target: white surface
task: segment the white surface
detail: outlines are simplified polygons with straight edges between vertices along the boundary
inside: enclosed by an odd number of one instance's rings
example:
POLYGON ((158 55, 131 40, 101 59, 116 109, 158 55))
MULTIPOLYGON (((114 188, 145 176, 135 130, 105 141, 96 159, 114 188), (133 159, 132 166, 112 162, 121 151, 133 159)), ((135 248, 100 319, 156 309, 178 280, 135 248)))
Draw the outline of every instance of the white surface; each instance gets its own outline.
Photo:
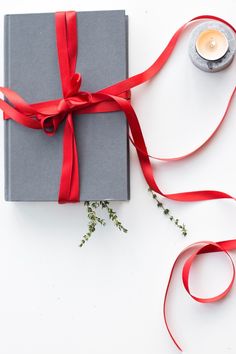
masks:
MULTIPOLYGON (((99 228, 96 234, 83 249, 77 247, 86 228, 85 210, 82 205, 58 205, 54 203, 7 203, 3 201, 3 153, 1 154, 0 191, 1 238, 0 243, 0 354, 6 354, 157 354, 177 353, 165 329, 162 314, 162 303, 169 272, 175 257, 184 246, 201 239, 220 240, 236 237, 236 202, 226 200, 190 204, 164 201, 172 212, 188 225, 189 235, 184 239, 179 232, 155 206, 148 192, 133 148, 131 148, 131 202, 113 204, 129 231, 128 235, 122 235, 109 224, 104 230, 99 228)), ((133 99, 151 153, 172 156, 186 152, 197 145, 213 128, 220 118, 235 81, 235 63, 225 71, 210 75, 200 71, 191 64, 187 52, 189 30, 183 37, 168 65, 152 83, 134 90, 133 99)), ((164 1, 148 0, 138 3, 130 0, 108 1, 38 1, 16 1, 1 2, 1 42, 3 38, 3 14, 8 13, 66 10, 126 9, 129 16, 130 60, 130 75, 143 70, 154 61, 175 30, 188 19, 200 14, 219 15, 235 25, 235 0, 164 1)), ((196 303, 187 296, 180 282, 181 274, 177 270, 174 287, 169 299, 169 320, 175 335, 188 354, 223 354, 236 352, 235 332, 236 316, 236 285, 228 298, 220 303, 205 305, 196 303)), ((236 123, 236 104, 235 99, 226 122, 217 136, 204 151, 186 161, 158 166, 157 178, 163 190, 170 192, 213 187, 236 195, 235 139, 236 123)), ((229 276, 229 267, 222 255, 214 255, 205 257, 201 264, 197 264, 193 273, 192 287, 206 295, 222 288, 229 276), (201 273, 196 279, 196 270, 201 273)), ((0 67, 3 67, 3 49, 1 45, 0 67)), ((4 143, 1 138, 1 151, 4 143)))

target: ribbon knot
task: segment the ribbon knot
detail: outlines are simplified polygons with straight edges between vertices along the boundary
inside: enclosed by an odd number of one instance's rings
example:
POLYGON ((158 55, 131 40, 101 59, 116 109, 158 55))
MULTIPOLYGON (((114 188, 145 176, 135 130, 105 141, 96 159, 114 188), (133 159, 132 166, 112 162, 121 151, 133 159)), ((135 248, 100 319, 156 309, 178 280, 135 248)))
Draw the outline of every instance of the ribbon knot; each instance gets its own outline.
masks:
POLYGON ((61 114, 63 114, 65 115, 72 111, 72 105, 70 99, 71 98, 62 98, 59 102, 58 106, 58 110, 59 114, 58 112, 59 116, 61 114))
POLYGON ((71 97, 63 98, 59 101, 58 108, 58 115, 64 114, 65 115, 71 112, 76 111, 78 112, 80 110, 91 105, 92 103, 92 94, 88 92, 80 91, 76 95, 71 97))

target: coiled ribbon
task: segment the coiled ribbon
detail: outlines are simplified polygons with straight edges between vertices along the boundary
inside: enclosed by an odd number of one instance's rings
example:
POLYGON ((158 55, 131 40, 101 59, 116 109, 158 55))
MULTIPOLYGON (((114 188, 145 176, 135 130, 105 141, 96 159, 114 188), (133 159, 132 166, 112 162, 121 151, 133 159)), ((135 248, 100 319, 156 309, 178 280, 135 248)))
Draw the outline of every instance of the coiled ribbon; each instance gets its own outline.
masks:
POLYGON ((168 324, 167 317, 167 310, 166 312, 168 294, 173 274, 177 263, 187 250, 193 250, 192 254, 190 255, 184 263, 182 270, 182 281, 185 289, 190 296, 196 301, 202 303, 210 303, 218 301, 224 298, 230 291, 234 283, 235 277, 235 267, 234 262, 229 253, 229 251, 236 250, 236 238, 231 240, 221 241, 219 242, 203 241, 195 243, 187 247, 179 254, 174 263, 171 271, 166 290, 164 300, 163 311, 165 324, 171 338, 178 349, 182 351, 180 346, 174 337, 172 333, 168 324), (232 276, 229 284, 223 292, 213 297, 205 298, 201 298, 196 296, 191 292, 189 284, 189 277, 191 268, 195 260, 198 255, 213 252, 223 252, 227 256, 232 267, 232 276))
POLYGON ((193 151, 186 155, 172 158, 160 158, 149 155, 138 119, 130 100, 130 89, 150 80, 158 74, 170 57, 182 33, 190 23, 208 19, 220 21, 236 32, 235 28, 223 19, 209 15, 197 16, 178 29, 156 61, 145 71, 96 92, 86 92, 80 91, 81 75, 75 72, 77 57, 77 31, 76 12, 70 11, 68 12, 57 12, 55 15, 57 48, 63 97, 59 99, 29 104, 18 94, 9 88, 0 87, 0 91, 8 101, 0 100, 0 108, 4 113, 4 119, 11 119, 28 128, 41 129, 50 136, 55 134, 60 123, 65 120, 63 140, 63 156, 58 199, 59 203, 78 202, 80 198, 78 156, 73 121, 73 112, 84 114, 87 113, 108 112, 120 110, 124 112, 130 128, 131 134, 130 139, 136 149, 143 174, 150 188, 164 197, 178 201, 197 201, 226 198, 236 199, 227 193, 211 190, 194 191, 171 194, 166 194, 161 191, 155 179, 152 165, 150 159, 165 161, 174 161, 183 159, 194 154, 207 144, 216 133, 225 119, 236 90, 236 86, 231 94, 224 114, 219 123, 208 139, 193 151))

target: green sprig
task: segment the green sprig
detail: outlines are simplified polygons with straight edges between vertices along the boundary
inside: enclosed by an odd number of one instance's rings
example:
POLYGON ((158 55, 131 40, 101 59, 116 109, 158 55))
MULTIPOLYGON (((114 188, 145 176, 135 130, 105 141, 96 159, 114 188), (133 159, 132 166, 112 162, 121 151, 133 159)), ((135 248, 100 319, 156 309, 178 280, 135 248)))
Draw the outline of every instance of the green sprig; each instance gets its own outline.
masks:
POLYGON ((96 230, 97 225, 100 224, 100 225, 105 226, 106 224, 105 220, 97 215, 96 211, 98 208, 106 210, 109 218, 117 228, 121 231, 125 233, 129 232, 128 231, 122 224, 120 220, 118 218, 117 214, 110 206, 109 202, 107 201, 96 201, 94 202, 86 201, 85 200, 84 205, 86 207, 88 220, 88 229, 86 233, 83 237, 79 246, 81 247, 90 239, 92 235, 96 230))
POLYGON ((100 206, 101 204, 102 209, 106 209, 106 210, 108 214, 109 218, 119 230, 124 232, 125 233, 129 232, 128 231, 122 224, 120 220, 118 218, 117 214, 110 206, 108 201, 100 201, 100 206))
POLYGON ((171 214, 169 209, 165 208, 164 204, 158 199, 156 194, 155 194, 151 188, 149 188, 148 191, 151 192, 153 199, 156 201, 157 207, 162 209, 164 214, 164 215, 168 216, 170 221, 171 221, 180 229, 183 236, 187 236, 187 231, 186 226, 183 222, 183 224, 180 223, 178 218, 176 218, 172 215, 171 214))

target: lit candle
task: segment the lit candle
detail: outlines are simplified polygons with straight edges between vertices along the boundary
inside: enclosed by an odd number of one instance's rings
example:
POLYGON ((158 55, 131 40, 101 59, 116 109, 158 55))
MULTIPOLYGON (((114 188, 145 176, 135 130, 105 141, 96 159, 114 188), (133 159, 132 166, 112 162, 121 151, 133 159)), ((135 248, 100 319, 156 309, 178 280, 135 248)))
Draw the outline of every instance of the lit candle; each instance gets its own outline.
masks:
POLYGON ((223 32, 219 31, 216 29, 209 29, 200 33, 196 41, 196 49, 199 55, 205 59, 208 60, 217 60, 223 57, 226 53, 228 49, 229 45, 228 41, 226 37, 223 32))
POLYGON ((210 22, 205 22, 196 27, 191 36, 189 53, 193 63, 202 70, 210 72, 214 72, 222 70, 228 66, 232 62, 234 55, 236 47, 236 42, 234 33, 225 25, 220 23, 216 21, 208 21, 210 22))

